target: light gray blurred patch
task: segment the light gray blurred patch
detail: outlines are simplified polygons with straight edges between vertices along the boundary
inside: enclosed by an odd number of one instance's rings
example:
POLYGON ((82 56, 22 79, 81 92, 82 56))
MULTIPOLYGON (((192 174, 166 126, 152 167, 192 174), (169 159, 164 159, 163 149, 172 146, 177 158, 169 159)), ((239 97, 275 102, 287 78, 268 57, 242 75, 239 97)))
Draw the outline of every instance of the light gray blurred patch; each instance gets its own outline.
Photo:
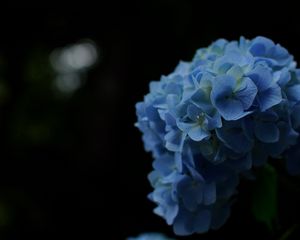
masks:
POLYGON ((86 72, 99 61, 99 55, 100 51, 96 44, 92 40, 86 39, 87 40, 82 40, 75 44, 67 45, 66 47, 60 48, 53 50, 50 56, 50 61, 53 68, 57 75, 54 82, 55 85, 58 90, 64 93, 70 93, 75 91, 82 86, 82 79, 86 72))

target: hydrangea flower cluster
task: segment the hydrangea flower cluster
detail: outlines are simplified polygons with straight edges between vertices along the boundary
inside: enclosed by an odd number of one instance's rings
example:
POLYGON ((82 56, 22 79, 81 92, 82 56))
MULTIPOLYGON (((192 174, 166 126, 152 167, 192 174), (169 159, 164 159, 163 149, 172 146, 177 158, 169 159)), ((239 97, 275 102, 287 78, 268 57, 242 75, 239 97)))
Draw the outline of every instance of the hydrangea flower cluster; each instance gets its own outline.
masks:
POLYGON ((169 238, 162 234, 158 233, 143 233, 136 237, 131 237, 126 240, 175 240, 170 238, 169 238))
POLYGON ((254 166, 264 165, 269 157, 276 158, 282 155, 289 147, 297 142, 298 134, 296 130, 300 125, 300 71, 293 60, 293 56, 283 47, 264 37, 257 37, 252 40, 247 40, 241 36, 239 41, 228 41, 221 39, 213 43, 207 48, 199 49, 191 62, 180 62, 173 73, 161 77, 160 81, 154 81, 150 83, 150 93, 144 97, 144 101, 136 104, 136 108, 138 119, 136 125, 143 134, 143 139, 146 150, 151 152, 154 158, 153 165, 154 170, 149 174, 149 179, 154 190, 148 197, 158 205, 153 212, 165 219, 168 224, 172 226, 176 235, 189 235, 195 233, 203 233, 211 229, 216 229, 222 226, 229 217, 232 198, 236 191, 240 176, 250 170, 254 166))

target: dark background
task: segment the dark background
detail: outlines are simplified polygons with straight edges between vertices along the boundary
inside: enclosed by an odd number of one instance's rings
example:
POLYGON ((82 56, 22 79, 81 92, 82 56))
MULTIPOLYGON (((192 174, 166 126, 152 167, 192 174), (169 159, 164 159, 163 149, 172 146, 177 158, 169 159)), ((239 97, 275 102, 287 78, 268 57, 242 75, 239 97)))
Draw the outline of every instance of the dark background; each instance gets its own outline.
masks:
MULTIPOLYGON (((63 7, 49 8, 1 8, 0 13, 0 179, 0 239, 25 239, 29 238, 50 239, 61 237, 71 239, 78 237, 84 239, 122 239, 147 231, 159 231, 174 237, 171 230, 162 219, 151 213, 154 206, 146 197, 151 190, 146 177, 151 168, 151 156, 144 151, 140 133, 133 125, 136 120, 134 106, 148 91, 148 81, 159 79, 160 75, 170 73, 180 60, 190 60, 198 48, 207 46, 213 41, 221 37, 231 40, 237 39, 242 35, 249 39, 261 34, 282 44, 294 55, 296 60, 300 59, 300 18, 292 12, 293 6, 286 10, 274 3, 275 9, 247 2, 229 6, 216 3, 211 7, 192 1, 153 0, 136 2, 99 2, 97 6, 88 8, 81 6, 75 9, 63 7), (98 47, 99 61, 84 74, 84 84, 71 94, 58 93, 53 86, 56 74, 50 64, 49 57, 52 51, 76 43, 84 39, 91 39, 98 47)), ((251 184, 243 181, 239 188, 238 202, 234 205, 231 218, 221 230, 200 236, 193 236, 185 239, 278 239, 292 226, 299 223, 299 192, 292 192, 281 184, 280 189, 278 230, 271 234, 264 226, 254 221, 249 210, 251 184)), ((296 230, 290 239, 296 238, 296 230)))

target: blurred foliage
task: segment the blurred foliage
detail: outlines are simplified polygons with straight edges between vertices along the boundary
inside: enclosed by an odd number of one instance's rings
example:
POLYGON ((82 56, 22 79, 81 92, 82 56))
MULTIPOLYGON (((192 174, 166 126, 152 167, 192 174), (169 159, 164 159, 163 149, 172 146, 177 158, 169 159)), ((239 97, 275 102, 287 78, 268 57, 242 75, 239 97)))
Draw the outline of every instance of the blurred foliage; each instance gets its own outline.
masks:
POLYGON ((258 168, 256 171, 256 178, 252 195, 252 212, 256 220, 266 225, 270 230, 274 230, 274 224, 277 219, 277 211, 278 207, 277 196, 277 174, 275 168, 268 164, 264 167, 258 168))
POLYGON ((290 237, 294 237, 297 238, 296 234, 295 233, 298 229, 299 231, 299 224, 294 224, 294 225, 287 229, 285 233, 281 236, 279 240, 286 240, 293 239, 290 237))
POLYGON ((54 133, 59 123, 60 114, 62 110, 63 104, 55 98, 53 82, 54 74, 49 61, 49 52, 46 50, 41 48, 39 49, 34 49, 27 58, 23 73, 25 85, 21 95, 16 103, 10 124, 11 135, 10 133, 11 141, 19 145, 38 145, 50 143, 54 133))
POLYGON ((12 217, 12 213, 10 212, 11 210, 9 206, 5 203, 1 201, 0 202, 0 228, 2 228, 6 227, 11 223, 12 217))
POLYGON ((4 104, 8 99, 10 94, 9 89, 7 82, 3 78, 3 72, 5 68, 5 59, 0 54, 0 106, 4 104))

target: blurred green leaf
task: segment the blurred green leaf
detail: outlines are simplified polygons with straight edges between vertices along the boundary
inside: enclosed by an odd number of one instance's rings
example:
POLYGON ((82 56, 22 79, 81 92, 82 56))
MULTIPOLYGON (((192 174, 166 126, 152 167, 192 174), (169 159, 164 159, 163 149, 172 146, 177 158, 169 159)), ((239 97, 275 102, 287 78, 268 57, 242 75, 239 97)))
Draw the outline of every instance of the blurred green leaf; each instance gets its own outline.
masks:
POLYGON ((264 224, 271 230, 273 230, 274 219, 275 221, 277 217, 277 174, 275 169, 271 165, 267 165, 257 170, 256 177, 257 177, 253 191, 252 200, 252 213, 255 219, 260 222, 264 224))
POLYGON ((10 223, 12 219, 11 219, 12 217, 11 212, 9 208, 4 202, 0 201, 0 228, 3 227, 5 227, 10 224, 10 223))
POLYGON ((290 238, 297 229, 298 227, 299 229, 299 224, 295 224, 293 225, 289 228, 284 233, 279 240, 286 240, 290 239, 290 238))

